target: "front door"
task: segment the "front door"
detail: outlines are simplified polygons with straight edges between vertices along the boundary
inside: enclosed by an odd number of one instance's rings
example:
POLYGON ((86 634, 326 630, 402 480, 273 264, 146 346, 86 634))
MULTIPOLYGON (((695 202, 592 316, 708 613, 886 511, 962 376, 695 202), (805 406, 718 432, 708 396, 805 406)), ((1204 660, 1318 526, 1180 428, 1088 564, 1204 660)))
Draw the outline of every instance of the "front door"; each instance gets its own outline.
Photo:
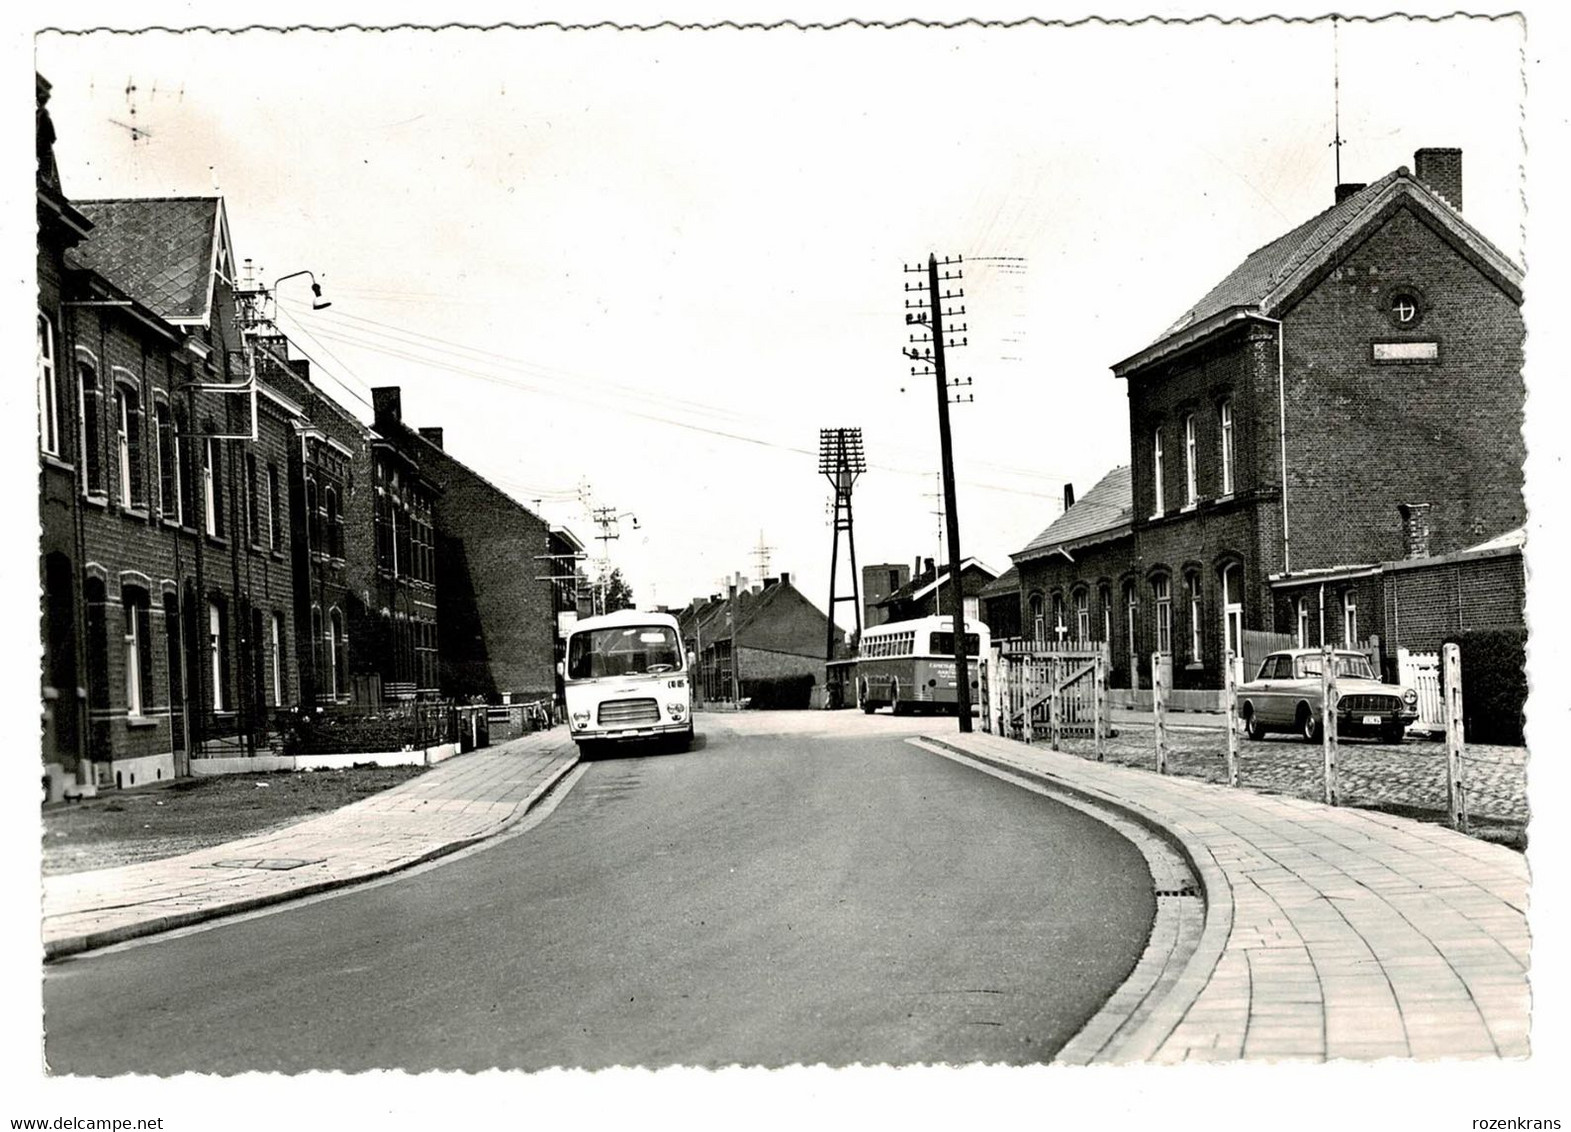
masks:
POLYGON ((1224 640, 1224 651, 1232 656, 1233 678, 1235 684, 1245 681, 1242 641, 1243 621, 1242 587, 1238 565, 1228 565, 1221 574, 1224 640))

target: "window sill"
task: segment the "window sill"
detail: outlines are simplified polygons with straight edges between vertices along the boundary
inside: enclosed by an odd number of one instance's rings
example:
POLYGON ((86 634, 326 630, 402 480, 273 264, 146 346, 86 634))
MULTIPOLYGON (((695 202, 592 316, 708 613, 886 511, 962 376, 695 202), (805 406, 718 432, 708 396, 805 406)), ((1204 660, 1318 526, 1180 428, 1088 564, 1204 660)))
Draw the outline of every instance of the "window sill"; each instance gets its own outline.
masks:
POLYGON ((229 541, 225 538, 211 533, 205 533, 205 539, 208 544, 224 549, 228 549, 229 545, 229 541))
POLYGON ((147 729, 159 727, 161 721, 157 718, 145 716, 128 716, 125 721, 128 728, 135 729, 147 729))
POLYGON ((286 554, 280 549, 273 549, 268 552, 272 558, 277 561, 282 562, 286 561, 286 554))
POLYGON ((1188 503, 1180 508, 1179 514, 1181 514, 1193 512, 1198 509, 1198 500, 1188 503))
POLYGON ((76 467, 55 455, 41 450, 40 455, 41 463, 48 467, 63 471, 74 472, 76 467))
POLYGON ((150 515, 148 511, 144 508, 121 506, 120 513, 126 518, 135 520, 142 523, 148 522, 150 515))
POLYGON ((100 495, 89 493, 84 493, 82 497, 83 502, 91 506, 102 508, 107 510, 108 504, 108 497, 105 495, 100 495))

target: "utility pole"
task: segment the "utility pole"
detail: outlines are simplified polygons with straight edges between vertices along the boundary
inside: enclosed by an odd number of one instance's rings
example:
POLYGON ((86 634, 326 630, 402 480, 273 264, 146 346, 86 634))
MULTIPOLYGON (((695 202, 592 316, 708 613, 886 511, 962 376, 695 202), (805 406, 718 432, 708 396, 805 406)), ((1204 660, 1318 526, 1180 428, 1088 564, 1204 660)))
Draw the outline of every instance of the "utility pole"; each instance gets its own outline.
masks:
MULTIPOLYGON (((953 336, 966 330, 965 323, 946 333, 943 318, 965 315, 965 306, 947 308, 943 305, 964 298, 964 290, 943 291, 940 287, 963 279, 959 256, 940 261, 931 253, 926 266, 927 284, 905 282, 906 293, 926 293, 926 298, 906 299, 906 323, 917 332, 910 334, 904 356, 918 364, 911 367, 912 376, 934 375, 938 406, 940 450, 949 552, 949 581, 954 590, 953 636, 959 732, 972 732, 969 669, 964 630, 964 605, 960 579, 961 555, 949 411, 952 391, 962 385, 970 387, 970 380, 950 382, 946 376, 945 349, 967 345, 967 338, 953 336)), ((922 266, 906 266, 906 273, 921 273, 922 266)), ((972 401, 972 395, 968 394, 955 400, 972 401)))
POLYGON ((834 531, 830 575, 830 596, 826 634, 826 661, 835 660, 835 616, 837 604, 852 601, 857 635, 862 629, 859 589, 860 580, 856 565, 852 511, 852 492, 855 481, 866 469, 861 428, 820 429, 819 472, 827 477, 835 488, 834 511, 834 531), (838 593, 839 541, 842 531, 845 535, 849 554, 852 591, 849 595, 838 593))
POLYGON ((602 553, 597 562, 597 579, 592 588, 593 609, 596 614, 606 613, 605 607, 611 572, 611 561, 609 555, 609 542, 620 538, 619 523, 620 518, 631 518, 633 529, 639 530, 638 518, 631 512, 618 513, 614 505, 590 508, 591 519, 601 532, 595 536, 601 543, 602 553))

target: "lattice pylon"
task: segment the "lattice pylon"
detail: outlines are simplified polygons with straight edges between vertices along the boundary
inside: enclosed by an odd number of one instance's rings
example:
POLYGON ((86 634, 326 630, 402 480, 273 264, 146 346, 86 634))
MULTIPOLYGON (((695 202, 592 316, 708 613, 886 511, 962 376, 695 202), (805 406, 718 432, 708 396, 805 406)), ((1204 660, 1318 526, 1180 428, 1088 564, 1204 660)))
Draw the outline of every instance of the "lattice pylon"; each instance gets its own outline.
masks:
POLYGON ((835 660, 835 640, 836 610, 839 603, 852 602, 854 623, 858 637, 862 628, 859 585, 860 579, 856 564, 852 502, 852 492, 855 481, 866 468, 860 429, 839 428, 820 430, 820 472, 828 478, 835 491, 830 578, 829 624, 826 633, 826 660, 835 660), (839 552, 842 532, 847 546, 851 576, 851 593, 840 593, 839 570, 839 552))

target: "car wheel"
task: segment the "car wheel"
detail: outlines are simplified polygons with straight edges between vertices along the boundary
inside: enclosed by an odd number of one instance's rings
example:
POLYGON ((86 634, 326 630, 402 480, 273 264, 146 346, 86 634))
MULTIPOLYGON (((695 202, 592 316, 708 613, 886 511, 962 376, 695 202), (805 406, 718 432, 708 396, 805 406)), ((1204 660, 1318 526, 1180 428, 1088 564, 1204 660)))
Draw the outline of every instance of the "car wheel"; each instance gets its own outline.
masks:
POLYGON ((1306 707, 1301 707, 1299 712, 1298 725, 1300 734, 1306 742, 1318 743, 1323 741, 1323 726, 1316 721, 1312 712, 1306 707))
POLYGON ((1246 711, 1244 718, 1244 724, 1245 734, 1248 739, 1255 741, 1261 741, 1264 737, 1264 729, 1261 724, 1256 713, 1251 709, 1246 711))

